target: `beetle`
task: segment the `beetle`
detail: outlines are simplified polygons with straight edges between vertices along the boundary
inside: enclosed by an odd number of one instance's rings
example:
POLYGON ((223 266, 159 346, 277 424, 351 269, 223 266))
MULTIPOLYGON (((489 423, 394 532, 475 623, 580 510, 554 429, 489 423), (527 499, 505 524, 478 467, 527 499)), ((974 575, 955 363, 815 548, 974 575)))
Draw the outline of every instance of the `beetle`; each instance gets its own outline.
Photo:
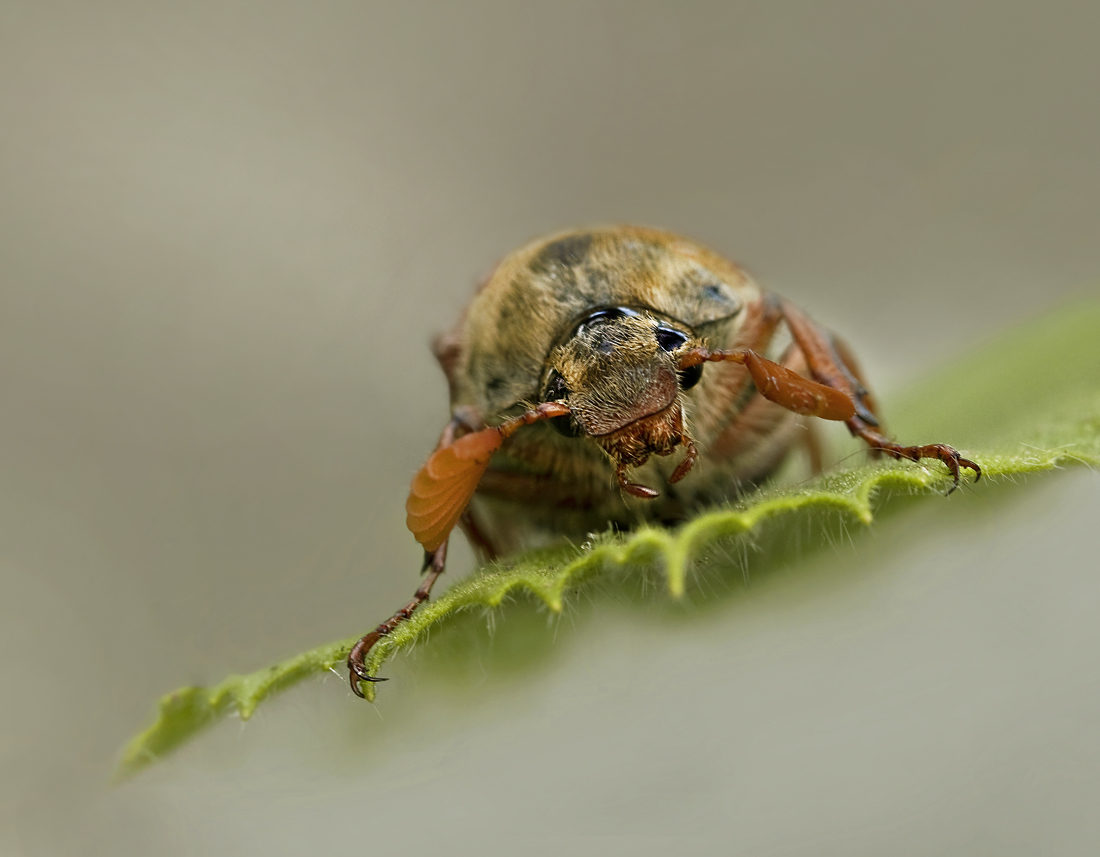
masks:
POLYGON ((369 674, 364 661, 371 647, 423 604, 444 569, 449 535, 459 525, 482 560, 565 537, 581 542, 592 531, 630 528, 646 521, 676 523, 697 507, 737 496, 768 478, 807 432, 806 418, 840 421, 873 452, 911 461, 934 459, 944 463, 957 489, 964 467, 981 479, 981 467, 946 444, 902 445, 887 437, 861 370, 848 347, 789 302, 760 288, 742 268, 691 240, 656 229, 620 226, 566 231, 531 242, 503 259, 482 285, 453 329, 435 340, 433 349, 449 383, 451 414, 436 449, 413 479, 406 507, 408 527, 425 551, 423 583, 407 604, 356 643, 347 660, 352 691, 363 697, 360 682, 385 680, 369 674))

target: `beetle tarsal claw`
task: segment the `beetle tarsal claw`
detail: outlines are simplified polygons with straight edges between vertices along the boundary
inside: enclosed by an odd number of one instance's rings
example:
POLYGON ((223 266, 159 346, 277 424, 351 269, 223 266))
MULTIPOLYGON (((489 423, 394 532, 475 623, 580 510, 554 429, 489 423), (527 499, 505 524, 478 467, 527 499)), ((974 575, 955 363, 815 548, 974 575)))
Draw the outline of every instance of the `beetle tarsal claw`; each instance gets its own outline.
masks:
POLYGON ((906 447, 895 444, 883 443, 876 448, 897 459, 902 458, 916 462, 925 459, 937 459, 946 466, 953 481, 945 496, 949 496, 960 486, 961 471, 964 467, 975 472, 975 483, 980 480, 982 473, 980 465, 968 459, 962 457, 960 453, 952 447, 945 444, 934 444, 906 447))
POLYGON ((975 474, 974 482, 976 483, 980 480, 982 473, 980 466, 974 462, 968 459, 962 458, 958 452, 950 447, 946 447, 950 452, 950 461, 943 461, 951 472, 953 479, 953 483, 945 496, 949 496, 959 487, 960 481, 960 468, 966 468, 973 470, 975 474))
POLYGON ((350 685, 352 690, 355 695, 362 699, 367 698, 359 686, 361 681, 375 682, 373 683, 388 681, 388 677, 379 677, 360 674, 358 672, 352 671, 350 685))
POLYGON ((366 698, 360 686, 360 682, 365 681, 375 683, 389 681, 388 677, 381 677, 368 674, 364 665, 349 665, 350 671, 350 686, 354 694, 360 698, 366 698))
POLYGON ((366 698, 359 685, 361 681, 376 682, 388 681, 388 678, 370 675, 365 664, 365 657, 374 644, 385 634, 377 629, 363 637, 351 648, 347 660, 347 666, 349 670, 349 682, 352 690, 359 698, 366 698))

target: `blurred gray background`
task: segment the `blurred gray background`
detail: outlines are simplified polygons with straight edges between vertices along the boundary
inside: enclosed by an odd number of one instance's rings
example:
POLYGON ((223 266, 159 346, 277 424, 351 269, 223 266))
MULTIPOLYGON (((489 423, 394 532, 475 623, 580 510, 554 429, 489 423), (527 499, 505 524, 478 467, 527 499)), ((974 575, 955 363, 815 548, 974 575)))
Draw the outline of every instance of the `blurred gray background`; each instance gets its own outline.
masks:
MULTIPOLYGON (((887 523, 814 561, 814 572, 765 580, 715 609, 676 622, 663 608, 576 611, 559 620, 548 653, 512 672, 494 656, 455 682, 427 655, 394 661, 376 708, 353 699, 341 678, 309 683, 266 705, 249 724, 225 723, 131 783, 106 786, 119 747, 150 718, 156 697, 184 683, 208 683, 370 627, 412 593, 420 555, 403 522, 406 486, 446 419, 445 384, 426 347, 430 335, 452 323, 480 273, 523 240, 571 224, 626 221, 677 229, 730 255, 854 343, 879 388, 889 391, 990 334, 1094 285, 1100 275, 1099 5, 1092 3, 114 3, 64 3, 0 1, 0 724, 0 854, 98 854, 513 853, 926 854, 1093 854, 1100 845, 1100 690, 1096 670, 1100 480, 1086 472, 1041 480, 1018 496, 966 492, 887 523)), ((451 563, 456 576, 472 565, 464 546, 451 563)))

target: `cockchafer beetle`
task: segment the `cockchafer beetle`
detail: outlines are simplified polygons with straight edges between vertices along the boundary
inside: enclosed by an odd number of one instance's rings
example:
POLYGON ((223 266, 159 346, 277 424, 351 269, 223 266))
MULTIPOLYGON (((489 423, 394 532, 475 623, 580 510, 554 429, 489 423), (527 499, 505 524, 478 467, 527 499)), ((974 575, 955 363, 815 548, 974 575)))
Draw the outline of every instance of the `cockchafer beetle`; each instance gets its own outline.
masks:
POLYGON ((450 385, 451 415, 436 449, 413 480, 406 507, 408 527, 425 550, 425 578, 411 601, 353 646, 348 658, 350 687, 361 697, 360 681, 384 680, 368 674, 363 661, 370 648, 424 603, 444 568, 450 532, 459 525, 483 560, 554 539, 582 540, 592 531, 629 528, 643 521, 675 523, 699 506, 735 497, 772 474, 800 438, 816 453, 805 417, 841 421, 874 452, 914 461, 929 458, 943 461, 958 487, 961 467, 981 476, 980 467, 946 444, 907 446, 893 442, 882 432, 873 398, 849 349, 786 300, 762 290, 741 268, 693 241, 659 230, 632 226, 568 231, 529 243, 503 260, 481 286, 453 330, 435 340, 434 351, 450 385), (682 448, 678 461, 667 459, 682 448))

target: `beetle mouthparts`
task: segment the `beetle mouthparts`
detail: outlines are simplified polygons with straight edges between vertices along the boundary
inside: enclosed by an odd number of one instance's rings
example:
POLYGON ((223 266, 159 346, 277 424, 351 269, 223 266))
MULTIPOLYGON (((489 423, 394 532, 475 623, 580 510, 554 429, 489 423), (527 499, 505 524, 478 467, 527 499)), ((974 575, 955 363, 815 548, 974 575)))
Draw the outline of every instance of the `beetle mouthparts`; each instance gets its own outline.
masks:
POLYGON ((594 437, 605 437, 664 411, 674 402, 679 389, 676 375, 666 367, 661 367, 655 372, 632 384, 630 391, 613 389, 575 409, 574 415, 586 433, 594 437), (608 393, 618 394, 613 398, 608 393))

